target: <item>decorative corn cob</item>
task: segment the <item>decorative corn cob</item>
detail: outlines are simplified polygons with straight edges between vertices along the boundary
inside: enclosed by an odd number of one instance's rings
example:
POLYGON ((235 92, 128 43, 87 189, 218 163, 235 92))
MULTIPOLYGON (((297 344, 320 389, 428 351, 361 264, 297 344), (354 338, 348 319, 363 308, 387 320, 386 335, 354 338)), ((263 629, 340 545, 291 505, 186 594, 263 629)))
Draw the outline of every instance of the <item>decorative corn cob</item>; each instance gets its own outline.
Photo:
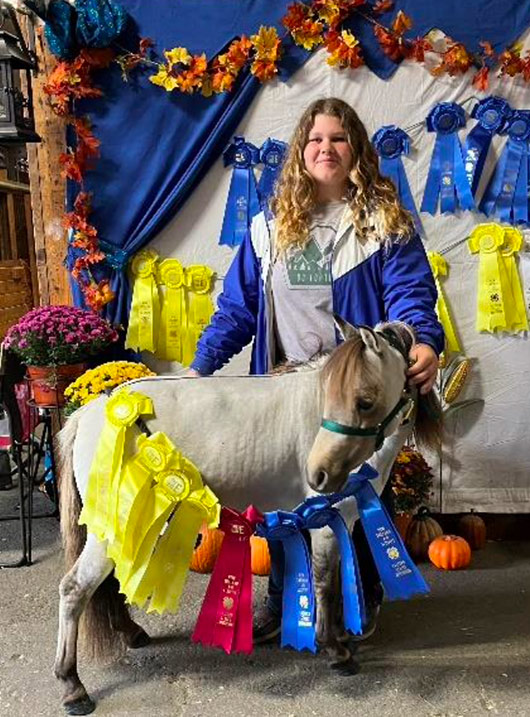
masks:
POLYGON ((442 369, 446 367, 447 363, 447 357, 445 351, 439 355, 439 363, 438 365, 440 369, 442 369))
POLYGON ((471 367, 471 363, 470 359, 464 358, 458 365, 451 374, 445 385, 443 392, 443 399, 448 404, 452 403, 459 395, 470 372, 471 367))

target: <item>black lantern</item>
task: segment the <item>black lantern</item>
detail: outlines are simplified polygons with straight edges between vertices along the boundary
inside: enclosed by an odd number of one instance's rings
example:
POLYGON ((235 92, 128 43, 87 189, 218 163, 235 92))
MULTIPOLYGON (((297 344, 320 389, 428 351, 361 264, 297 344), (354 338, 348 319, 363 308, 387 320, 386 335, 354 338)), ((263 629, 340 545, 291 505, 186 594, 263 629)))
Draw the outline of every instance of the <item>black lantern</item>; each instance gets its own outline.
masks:
POLYGON ((40 137, 34 132, 34 123, 31 88, 31 71, 36 66, 27 48, 18 23, 15 9, 7 3, 0 0, 0 144, 17 144, 40 141, 40 137))

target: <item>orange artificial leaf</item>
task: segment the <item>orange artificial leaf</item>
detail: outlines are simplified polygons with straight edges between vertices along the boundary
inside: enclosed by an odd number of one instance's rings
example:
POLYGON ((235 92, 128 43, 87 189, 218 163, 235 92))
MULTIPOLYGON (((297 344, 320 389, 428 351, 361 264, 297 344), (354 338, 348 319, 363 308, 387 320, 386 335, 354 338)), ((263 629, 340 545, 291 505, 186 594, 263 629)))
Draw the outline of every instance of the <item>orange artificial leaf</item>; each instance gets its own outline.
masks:
POLYGON ((500 75, 508 75, 513 77, 522 72, 524 64, 518 52, 513 50, 506 50, 499 56, 500 68, 500 75))
POLYGON ((95 48, 89 49, 82 49, 77 59, 80 63, 84 62, 96 69, 104 68, 110 66, 116 54, 114 50, 110 48, 99 49, 95 48))
POLYGON ((251 73, 255 76, 262 82, 265 82, 274 79, 278 71, 276 64, 273 62, 265 60, 255 60, 252 64, 250 68, 251 73))
POLYGON ((67 153, 61 153, 59 157, 59 162, 62 168, 61 175, 63 178, 67 178, 78 183, 82 183, 82 170, 74 153, 69 152, 67 153))
POLYGON ((287 14, 282 19, 282 24, 291 32, 297 30, 302 24, 308 16, 309 12, 309 8, 307 5, 300 3, 293 3, 287 7, 287 14))
POLYGON ((484 41, 479 43, 479 44, 482 49, 484 54, 488 57, 494 58, 496 54, 490 42, 484 41))
POLYGON ((252 35, 250 39, 254 48, 256 59, 272 62, 278 61, 279 55, 279 47, 281 42, 275 27, 269 27, 261 26, 257 34, 252 35))
POLYGON ((392 24, 392 29, 395 34, 401 36, 408 30, 412 27, 412 21, 410 17, 400 10, 396 16, 392 24))
POLYGON ((530 80, 530 53, 527 53, 524 61, 523 62, 522 72, 523 78, 525 82, 529 82, 530 80))
POLYGON ((477 72, 473 78, 472 85, 478 90, 482 92, 487 92, 489 85, 489 67, 484 66, 477 72))
POLYGON ((217 94, 223 92, 232 90, 236 77, 234 75, 228 72, 223 72, 219 71, 214 73, 211 78, 211 88, 213 92, 217 94))
POLYGON ((323 42, 323 25, 319 22, 314 22, 310 20, 306 20, 298 30, 292 32, 292 36, 295 43, 300 46, 309 51, 313 50, 317 46, 323 42))
POLYGON ((406 52, 402 39, 402 38, 392 32, 387 30, 383 26, 375 25, 373 31, 378 41, 384 54, 388 56, 392 61, 396 62, 403 58, 406 52))
POLYGON ((373 12, 380 15, 389 11, 394 7, 394 0, 377 0, 373 7, 373 12))
POLYGON ((341 7, 341 3, 335 0, 313 0, 311 7, 317 14, 319 20, 327 24, 328 26, 333 27, 337 25, 343 18, 343 8, 341 7))

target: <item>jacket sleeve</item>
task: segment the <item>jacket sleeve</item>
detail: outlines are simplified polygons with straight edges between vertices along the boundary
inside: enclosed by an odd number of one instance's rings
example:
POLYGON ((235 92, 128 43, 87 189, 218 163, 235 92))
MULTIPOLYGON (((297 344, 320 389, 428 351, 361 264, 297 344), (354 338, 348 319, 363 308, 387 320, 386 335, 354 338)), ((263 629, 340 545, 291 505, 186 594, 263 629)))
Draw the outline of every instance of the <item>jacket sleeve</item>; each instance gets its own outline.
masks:
POLYGON ((190 366, 202 375, 209 375, 219 369, 244 348, 253 338, 256 331, 260 285, 260 266, 254 250, 249 232, 240 246, 225 277, 222 292, 218 298, 218 308, 199 339, 194 359, 190 366))
POLYGON ((428 344, 439 354, 444 350, 444 333, 436 313, 437 292, 429 263, 420 237, 416 235, 407 242, 403 243, 394 242, 388 250, 383 250, 383 298, 388 321, 402 321, 412 326, 416 333, 418 342, 428 344))

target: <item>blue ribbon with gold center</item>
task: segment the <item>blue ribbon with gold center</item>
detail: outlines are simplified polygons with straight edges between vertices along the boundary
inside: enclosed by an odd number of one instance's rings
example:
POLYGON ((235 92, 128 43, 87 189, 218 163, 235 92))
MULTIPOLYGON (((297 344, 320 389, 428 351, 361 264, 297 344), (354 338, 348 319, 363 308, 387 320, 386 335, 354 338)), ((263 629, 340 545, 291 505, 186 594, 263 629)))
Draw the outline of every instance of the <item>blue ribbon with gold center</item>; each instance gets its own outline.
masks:
POLYGON ((436 105, 429 114, 426 120, 427 130, 431 132, 436 132, 436 138, 422 203, 420 210, 435 214, 439 196, 441 213, 454 213, 459 207, 463 210, 471 210, 475 208, 473 197, 465 170, 462 154, 462 148, 457 133, 459 129, 464 127, 466 122, 464 110, 456 103, 447 103, 443 102, 436 105))
POLYGON ((273 193, 275 184, 279 174, 288 146, 285 142, 272 138, 268 138, 263 144, 260 149, 260 161, 263 165, 263 170, 257 186, 261 208, 264 212, 267 209, 269 200, 273 193))
POLYGON ((372 143, 380 159, 380 172, 393 182, 403 205, 412 214, 417 231, 420 235, 424 235, 423 229, 410 188, 401 157, 410 153, 410 139, 408 134, 400 128, 394 125, 388 125, 380 128, 372 137, 372 143))
POLYGON ((508 140, 480 203, 479 210, 490 216, 496 215, 501 221, 512 224, 521 223, 527 224, 529 219, 528 198, 530 119, 530 110, 514 110, 506 122, 504 130, 508 135, 508 140))
POLYGON ((500 97, 490 96, 479 101, 473 108, 471 116, 477 120, 476 126, 471 130, 466 139, 464 147, 464 160, 466 173, 474 197, 477 190, 488 151, 494 134, 501 132, 512 111, 507 101, 500 97))
POLYGON ((241 244, 250 227, 252 217, 259 213, 260 206, 255 179, 252 167, 259 163, 260 151, 256 146, 248 142, 241 136, 236 136, 223 154, 224 167, 233 166, 233 171, 224 216, 222 229, 219 241, 219 245, 237 246, 241 244))

